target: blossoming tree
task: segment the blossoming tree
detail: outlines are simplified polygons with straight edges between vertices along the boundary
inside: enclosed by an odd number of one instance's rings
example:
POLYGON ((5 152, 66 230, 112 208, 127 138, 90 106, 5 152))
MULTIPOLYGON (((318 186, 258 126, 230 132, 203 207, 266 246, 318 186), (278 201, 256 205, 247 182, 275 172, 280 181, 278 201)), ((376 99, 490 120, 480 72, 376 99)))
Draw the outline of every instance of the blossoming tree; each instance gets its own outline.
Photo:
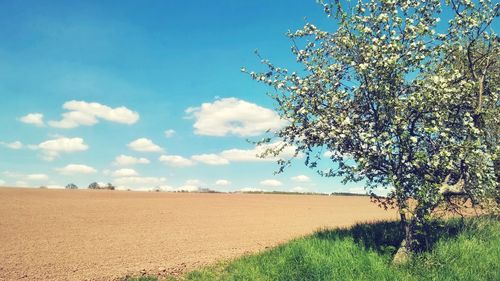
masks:
MULTIPOLYGON (((458 201, 450 199, 457 194, 476 205, 486 201, 489 195, 499 196, 494 167, 500 152, 498 144, 499 128, 499 39, 493 29, 493 24, 499 13, 499 7, 486 0, 475 2, 468 0, 361 0, 357 2, 347 1, 321 2, 327 15, 337 21, 338 29, 334 32, 324 31, 309 23, 299 30, 288 34, 293 43, 292 52, 304 68, 294 73, 263 60, 267 70, 259 73, 250 72, 251 78, 272 86, 276 91, 270 95, 275 99, 280 116, 289 121, 288 125, 275 133, 275 137, 297 148, 297 155, 304 155, 306 165, 329 177, 340 176, 345 181, 365 181, 367 190, 375 201, 386 208, 393 207, 398 210, 405 238, 397 255, 404 257, 422 247, 416 236, 437 208, 451 206, 458 201), (325 160, 325 150, 331 168, 326 170, 318 168, 325 160), (374 191, 381 188, 388 189, 388 196, 378 196, 374 191)), ((281 171, 290 164, 290 160, 280 162, 281 171)), ((268 153, 278 154, 279 148, 268 153)))

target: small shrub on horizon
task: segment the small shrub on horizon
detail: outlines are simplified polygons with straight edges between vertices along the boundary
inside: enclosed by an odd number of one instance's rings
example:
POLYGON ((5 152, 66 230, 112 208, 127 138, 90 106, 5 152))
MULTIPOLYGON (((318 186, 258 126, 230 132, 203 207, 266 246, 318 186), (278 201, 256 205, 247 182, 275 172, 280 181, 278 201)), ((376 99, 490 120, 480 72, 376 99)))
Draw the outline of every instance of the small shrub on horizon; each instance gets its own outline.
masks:
POLYGON ((78 189, 78 186, 72 183, 71 183, 65 186, 67 187, 64 188, 69 189, 78 189))

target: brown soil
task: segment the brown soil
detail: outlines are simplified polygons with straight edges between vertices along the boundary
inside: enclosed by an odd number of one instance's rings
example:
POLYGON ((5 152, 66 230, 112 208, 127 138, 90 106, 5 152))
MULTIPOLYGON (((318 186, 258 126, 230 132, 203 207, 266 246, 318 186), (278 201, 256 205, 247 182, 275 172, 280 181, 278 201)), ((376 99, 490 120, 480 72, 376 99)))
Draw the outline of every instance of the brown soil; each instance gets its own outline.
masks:
POLYGON ((347 196, 266 195, 246 194, 195 194, 73 190, 52 190, 0 188, 0 280, 108 280, 132 274, 177 274, 224 259, 233 258, 246 253, 259 251, 324 227, 347 226, 357 222, 396 218, 395 213, 386 211, 369 202, 368 197, 347 196))

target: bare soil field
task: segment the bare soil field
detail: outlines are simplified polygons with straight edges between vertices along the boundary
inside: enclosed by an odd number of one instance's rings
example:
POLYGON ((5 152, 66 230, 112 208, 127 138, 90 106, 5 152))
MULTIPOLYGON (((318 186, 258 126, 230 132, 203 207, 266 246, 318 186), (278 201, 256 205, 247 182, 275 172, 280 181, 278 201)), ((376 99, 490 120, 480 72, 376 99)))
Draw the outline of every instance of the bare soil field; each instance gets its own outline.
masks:
POLYGON ((347 226, 360 222, 396 218, 395 212, 386 211, 369 202, 369 197, 350 196, 271 195, 239 194, 164 193, 88 190, 55 190, 0 188, 0 280, 111 280, 128 275, 147 274, 179 274, 191 269, 251 252, 256 252, 325 227, 347 226))

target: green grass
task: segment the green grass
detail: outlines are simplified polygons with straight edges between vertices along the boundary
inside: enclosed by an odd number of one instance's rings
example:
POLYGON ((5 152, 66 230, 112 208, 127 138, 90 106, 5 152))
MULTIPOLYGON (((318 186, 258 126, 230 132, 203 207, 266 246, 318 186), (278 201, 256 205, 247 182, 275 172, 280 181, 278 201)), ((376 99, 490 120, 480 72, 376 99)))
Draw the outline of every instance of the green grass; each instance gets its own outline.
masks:
POLYGON ((127 281, 157 281, 158 279, 157 277, 151 276, 145 276, 143 277, 132 277, 124 279, 127 281))
MULTIPOLYGON (((261 253, 244 256, 235 260, 188 273, 181 279, 194 281, 209 280, 354 280, 500 280, 500 220, 493 218, 471 218, 464 221, 456 219, 441 223, 436 222, 434 235, 428 237, 429 249, 417 255, 407 264, 396 266, 391 263, 392 257, 402 239, 396 222, 384 222, 372 224, 360 224, 348 229, 324 230, 310 236, 298 239, 261 253)), ((157 280, 153 279, 135 279, 136 281, 157 280)))

